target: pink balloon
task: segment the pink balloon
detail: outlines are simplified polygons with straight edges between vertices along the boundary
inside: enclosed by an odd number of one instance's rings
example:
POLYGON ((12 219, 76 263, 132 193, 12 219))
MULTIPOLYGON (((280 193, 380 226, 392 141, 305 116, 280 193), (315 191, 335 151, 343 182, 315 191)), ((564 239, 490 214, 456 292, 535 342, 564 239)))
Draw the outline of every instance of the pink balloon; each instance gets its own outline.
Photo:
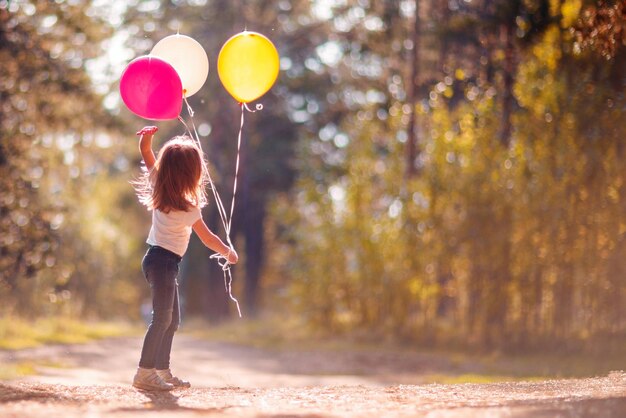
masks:
POLYGON ((143 118, 153 120, 167 120, 177 118, 182 110, 183 95, 182 82, 174 67, 162 59, 152 56, 141 56, 130 62, 122 74, 120 82, 120 91, 122 99, 128 108, 134 113, 143 118))

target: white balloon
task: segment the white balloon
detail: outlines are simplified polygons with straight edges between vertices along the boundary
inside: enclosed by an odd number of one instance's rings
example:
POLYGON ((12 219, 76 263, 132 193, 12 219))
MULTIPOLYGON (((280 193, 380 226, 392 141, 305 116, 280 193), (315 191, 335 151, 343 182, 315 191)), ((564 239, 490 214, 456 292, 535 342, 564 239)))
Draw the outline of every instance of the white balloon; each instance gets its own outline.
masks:
POLYGON ((209 64, 208 57, 204 49, 197 41, 190 37, 185 35, 175 34, 166 37, 160 40, 152 49, 151 54, 164 60, 173 66, 182 81, 182 85, 185 97, 189 97, 197 92, 203 85, 207 78, 209 70, 209 64))

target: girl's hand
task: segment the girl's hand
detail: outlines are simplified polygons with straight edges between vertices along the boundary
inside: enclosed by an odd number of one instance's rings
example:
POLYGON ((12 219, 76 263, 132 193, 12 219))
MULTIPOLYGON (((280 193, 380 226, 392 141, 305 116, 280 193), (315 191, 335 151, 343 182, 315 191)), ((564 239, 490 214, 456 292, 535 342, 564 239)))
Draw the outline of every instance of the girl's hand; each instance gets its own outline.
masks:
POLYGON ((135 133, 140 136, 139 143, 139 148, 147 170, 151 170, 156 162, 156 158, 152 150, 152 140, 153 134, 159 129, 155 126, 147 126, 135 133))
POLYGON ((229 248, 228 252, 227 252, 226 256, 225 256, 229 264, 236 264, 238 261, 238 255, 236 251, 232 248, 229 248))
POLYGON ((142 136, 145 135, 153 135, 158 131, 158 127, 154 126, 146 126, 137 132, 136 135, 142 136))

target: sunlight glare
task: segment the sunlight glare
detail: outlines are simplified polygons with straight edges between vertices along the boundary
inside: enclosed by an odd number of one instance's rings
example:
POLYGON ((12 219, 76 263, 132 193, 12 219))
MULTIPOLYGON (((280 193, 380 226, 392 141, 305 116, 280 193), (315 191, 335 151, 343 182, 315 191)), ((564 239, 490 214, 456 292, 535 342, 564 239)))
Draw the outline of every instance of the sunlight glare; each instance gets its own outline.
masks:
POLYGON ((343 52, 341 48, 338 43, 333 41, 329 41, 321 45, 316 48, 316 52, 322 62, 326 65, 331 67, 335 67, 341 60, 343 56, 343 52))
POLYGON ((334 16, 333 8, 341 7, 346 5, 346 0, 314 0, 311 8, 312 14, 320 20, 331 20, 334 16))

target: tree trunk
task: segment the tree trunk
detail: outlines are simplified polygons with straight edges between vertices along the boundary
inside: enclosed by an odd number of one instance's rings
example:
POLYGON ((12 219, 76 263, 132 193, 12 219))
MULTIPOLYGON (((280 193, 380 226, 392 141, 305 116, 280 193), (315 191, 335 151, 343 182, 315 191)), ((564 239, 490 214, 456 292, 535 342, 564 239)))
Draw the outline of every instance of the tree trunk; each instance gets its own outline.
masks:
MULTIPOLYGON (((199 239, 192 237, 186 256, 184 257, 179 278, 181 287, 181 309, 184 314, 199 315, 207 319, 211 322, 221 322, 229 317, 228 298, 225 294, 223 272, 219 266, 210 256, 210 252, 199 239), (189 263, 189 259, 193 259, 194 263, 189 263)), ((211 231, 218 231, 218 216, 213 204, 209 209, 204 211, 204 219, 211 231)))
POLYGON ((412 35, 413 45, 413 50, 411 62, 410 79, 407 85, 407 101, 410 106, 410 117, 407 129, 406 162, 406 175, 407 179, 413 178, 418 174, 416 163, 416 159, 418 155, 418 141, 416 108, 419 85, 419 61, 420 28, 419 5, 419 0, 415 0, 415 17, 412 35))
POLYGON ((254 202, 253 204, 247 205, 244 220, 244 233, 246 247, 245 260, 245 299, 247 311, 249 315, 254 317, 258 312, 258 295, 259 285, 264 259, 264 230, 266 210, 264 202, 254 202))
POLYGON ((508 148, 511 140, 512 126, 511 118, 514 102, 514 97, 513 93, 515 64, 514 61, 514 46, 513 41, 515 34, 515 29, 514 22, 509 22, 501 26, 501 40, 504 45, 504 54, 503 85, 502 108, 502 123, 499 135, 500 142, 504 147, 508 148))

